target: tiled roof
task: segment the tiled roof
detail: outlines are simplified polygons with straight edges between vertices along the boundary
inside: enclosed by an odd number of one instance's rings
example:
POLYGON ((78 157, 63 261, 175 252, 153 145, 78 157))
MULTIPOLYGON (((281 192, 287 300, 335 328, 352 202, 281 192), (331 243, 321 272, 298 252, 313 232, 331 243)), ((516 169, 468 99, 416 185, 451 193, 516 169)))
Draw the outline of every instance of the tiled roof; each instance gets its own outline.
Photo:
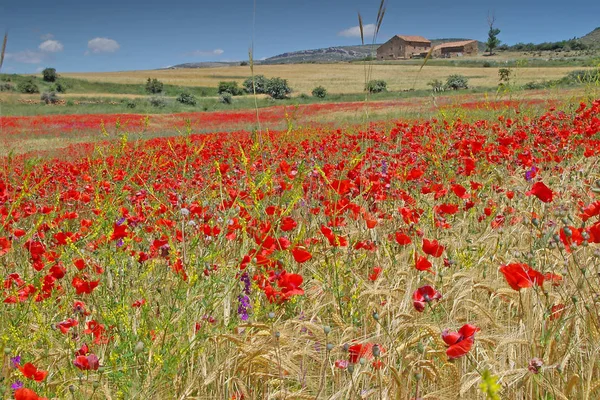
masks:
POLYGON ((409 42, 414 42, 431 43, 430 41, 421 36, 401 35, 396 35, 396 37, 400 37, 399 38, 409 42))
POLYGON ((434 47, 434 50, 446 48, 461 47, 471 43, 476 42, 476 40, 464 40, 466 41, 451 42, 443 43, 438 45, 434 47))

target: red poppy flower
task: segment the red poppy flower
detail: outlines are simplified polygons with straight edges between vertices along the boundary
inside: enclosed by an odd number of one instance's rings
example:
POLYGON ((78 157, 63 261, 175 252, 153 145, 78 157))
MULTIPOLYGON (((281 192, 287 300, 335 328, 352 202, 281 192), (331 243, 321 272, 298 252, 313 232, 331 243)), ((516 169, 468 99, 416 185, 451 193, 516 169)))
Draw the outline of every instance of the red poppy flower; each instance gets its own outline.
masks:
POLYGON ((553 201, 553 193, 551 189, 546 186, 543 182, 537 182, 532 185, 531 191, 530 189, 526 194, 535 196, 543 202, 547 203, 553 201))
POLYGON ((469 194, 466 193, 466 188, 459 184, 455 184, 451 185, 451 187, 452 190, 456 196, 462 199, 467 199, 470 197, 469 194))
POLYGON ((446 351, 448 358, 452 360, 463 356, 469 352, 474 342, 474 334, 481 329, 469 324, 467 324, 460 328, 458 332, 452 332, 446 329, 442 333, 442 339, 449 347, 446 351))
POLYGON ((18 388, 14 393, 14 399, 17 400, 47 400, 47 398, 38 396, 33 390, 26 388, 18 388))
POLYGON ((542 286, 544 279, 544 275, 524 263, 514 263, 506 265, 500 267, 500 271, 505 277, 507 282, 513 289, 518 291, 523 288, 527 288, 534 285, 542 286))
POLYGON ((281 221, 280 227, 282 231, 290 231, 297 227, 297 222, 296 224, 295 220, 290 217, 283 217, 281 221))
POLYGON ((415 308, 418 312, 424 312, 425 304, 430 302, 434 300, 438 300, 443 296, 431 286, 427 285, 417 289, 413 294, 413 304, 415 308))
POLYGON ((440 257, 445 249, 444 246, 440 245, 437 240, 433 240, 431 241, 427 239, 424 238, 423 241, 422 245, 422 249, 425 253, 434 257, 440 257))
POLYGON ((24 376, 30 379, 40 382, 44 380, 48 374, 48 372, 46 371, 37 369, 32 363, 27 363, 23 366, 17 365, 18 369, 22 372, 24 376))
POLYGON ((98 358, 95 354, 91 354, 87 356, 81 355, 77 356, 73 362, 74 365, 81 370, 97 370, 99 367, 99 362, 98 358))
POLYGON ((2 256, 8 253, 8 252, 11 248, 11 242, 8 238, 4 237, 0 237, 0 256, 2 256))
POLYGON ((304 295, 304 290, 300 286, 303 282, 303 277, 298 274, 291 274, 283 271, 279 276, 277 283, 281 290, 282 294, 282 298, 286 299, 294 295, 304 295))
POLYGON ((296 262, 301 263, 303 263, 311 259, 312 257, 311 253, 299 246, 297 246, 292 249, 292 254, 296 262))
POLYGON ((373 356, 372 351, 373 345, 372 343, 360 344, 352 344, 348 349, 349 353, 349 359, 350 363, 354 364, 358 362, 362 358, 371 359, 373 356))
POLYGON ((65 334, 73 327, 78 325, 78 321, 72 318, 68 318, 67 320, 60 322, 57 324, 57 328, 64 334, 65 334))
POLYGON ((396 232, 395 235, 395 239, 398 244, 403 245, 407 245, 411 243, 412 241, 410 237, 406 234, 402 232, 396 232))
POLYGON ((76 294, 84 294, 82 293, 90 294, 99 284, 99 280, 94 281, 88 280, 89 278, 85 275, 81 277, 75 276, 72 280, 72 285, 76 290, 76 294))
POLYGON ((415 268, 420 271, 422 271, 429 270, 432 266, 431 262, 427 259, 427 257, 420 255, 416 257, 415 262, 415 268))
POLYGON ((382 271, 382 268, 378 267, 374 267, 373 270, 373 271, 369 276, 369 280, 373 281, 377 280, 377 279, 382 271))

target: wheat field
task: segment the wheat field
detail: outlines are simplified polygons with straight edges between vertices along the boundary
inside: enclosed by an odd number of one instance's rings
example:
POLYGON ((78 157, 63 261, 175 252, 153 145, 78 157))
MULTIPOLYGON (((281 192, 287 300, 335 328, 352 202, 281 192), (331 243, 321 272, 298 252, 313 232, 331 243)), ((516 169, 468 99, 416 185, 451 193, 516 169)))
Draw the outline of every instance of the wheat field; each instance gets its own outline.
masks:
MULTIPOLYGON (((295 93, 310 93, 315 86, 323 85, 331 93, 353 93, 362 91, 364 86, 365 66, 357 63, 337 63, 330 64, 255 65, 255 74, 262 74, 268 77, 281 77, 288 80, 295 93)), ((186 86, 199 86, 216 87, 220 81, 229 80, 241 82, 251 74, 249 66, 234 66, 210 68, 151 70, 95 73, 62 73, 64 77, 77 78, 100 82, 129 83, 142 83, 149 77, 156 78, 167 84, 186 86)), ((445 80, 449 75, 460 74, 468 77, 470 86, 483 87, 490 87, 498 84, 498 68, 433 66, 425 66, 420 73, 418 65, 375 64, 372 69, 372 78, 387 80, 388 89, 395 91, 428 88, 427 83, 434 79, 445 80)), ((513 77, 515 83, 522 84, 532 81, 552 80, 561 78, 571 71, 583 68, 579 67, 522 67, 513 69, 513 77)))

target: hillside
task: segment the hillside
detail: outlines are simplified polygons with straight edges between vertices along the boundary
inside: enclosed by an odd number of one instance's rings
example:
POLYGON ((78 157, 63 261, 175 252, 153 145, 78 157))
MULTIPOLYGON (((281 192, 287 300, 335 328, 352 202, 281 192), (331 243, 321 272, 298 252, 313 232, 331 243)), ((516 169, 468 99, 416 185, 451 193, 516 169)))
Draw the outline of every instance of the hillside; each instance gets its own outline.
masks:
POLYGON ((600 48, 600 27, 597 27, 596 29, 589 33, 579 39, 584 44, 600 48))
POLYGON ((271 57, 263 61, 263 64, 283 64, 302 63, 313 62, 318 63, 342 61, 352 61, 364 58, 373 54, 376 50, 379 44, 373 45, 341 46, 291 52, 288 52, 271 57))

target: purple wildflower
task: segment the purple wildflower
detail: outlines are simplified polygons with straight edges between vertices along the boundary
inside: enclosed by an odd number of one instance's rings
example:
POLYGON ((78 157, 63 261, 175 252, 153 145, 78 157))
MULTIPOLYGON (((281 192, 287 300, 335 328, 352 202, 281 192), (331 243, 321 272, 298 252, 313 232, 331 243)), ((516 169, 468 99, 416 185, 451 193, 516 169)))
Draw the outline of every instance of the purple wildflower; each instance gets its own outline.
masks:
POLYGON ((239 303, 238 310, 238 314, 241 320, 243 321, 247 321, 249 317, 248 312, 248 311, 251 307, 250 302, 250 298, 246 295, 239 295, 238 298, 239 303))
POLYGON ((244 285, 244 290, 243 290, 246 295, 250 295, 251 283, 249 276, 247 272, 245 272, 240 276, 240 280, 244 285))
POLYGON ((528 182, 532 180, 535 177, 538 170, 538 168, 534 166, 532 166, 531 169, 526 171, 525 174, 525 178, 528 182))
POLYGON ((21 361, 21 356, 19 355, 16 356, 11 358, 10 360, 14 368, 17 368, 21 361))
POLYGON ((16 390, 24 387, 24 385, 22 381, 18 380, 11 385, 11 389, 14 391, 16 391, 16 390))

